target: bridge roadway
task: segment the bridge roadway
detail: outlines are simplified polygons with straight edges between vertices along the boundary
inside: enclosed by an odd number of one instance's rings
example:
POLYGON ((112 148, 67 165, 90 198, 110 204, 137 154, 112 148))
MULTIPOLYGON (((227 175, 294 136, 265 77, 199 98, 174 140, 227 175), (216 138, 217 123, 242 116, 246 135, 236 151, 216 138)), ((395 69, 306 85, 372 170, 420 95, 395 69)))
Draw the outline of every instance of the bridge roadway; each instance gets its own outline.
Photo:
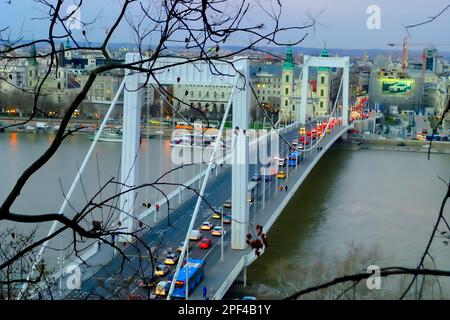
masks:
MULTIPOLYGON (((151 276, 151 264, 148 254, 142 244, 128 246, 124 251, 128 259, 122 264, 124 257, 117 255, 102 266, 97 262, 97 271, 82 280, 81 289, 70 291, 63 299, 96 298, 126 298, 125 291, 146 298, 148 294, 147 290, 138 287, 137 282, 142 275, 151 276), (119 292, 118 288, 124 288, 123 292, 119 292), (122 270, 119 274, 122 265, 122 270)), ((250 226, 254 229, 257 224, 262 224, 267 232, 312 168, 326 151, 347 129, 337 127, 310 151, 306 152, 304 161, 296 168, 291 167, 284 170, 289 174, 285 180, 274 180, 266 184, 265 204, 263 204, 261 191, 250 208, 250 226), (288 185, 288 192, 276 190, 277 184, 288 185), (319 146, 323 147, 323 152, 316 152, 319 146)), ((212 240, 212 246, 208 249, 199 249, 196 243, 192 241, 192 247, 189 253, 190 258, 202 258, 206 260, 205 277, 200 286, 191 294, 190 299, 202 299, 202 287, 207 286, 210 298, 221 299, 244 267, 249 265, 255 258, 254 253, 248 249, 244 250, 231 250, 230 245, 230 225, 225 225, 224 248, 224 262, 221 261, 220 237, 213 237, 206 231, 202 231, 203 236, 209 236, 212 240)), ((159 258, 157 264, 161 263, 168 251, 175 251, 178 246, 184 239, 186 232, 186 228, 192 216, 197 197, 193 196, 169 215, 173 226, 168 227, 167 220, 163 220, 142 236, 142 241, 154 249, 153 255, 159 258)), ((231 196, 231 168, 225 168, 218 177, 209 182, 205 196, 209 203, 216 208, 220 208, 231 196)), ((216 220, 211 218, 211 211, 203 202, 195 226, 199 227, 206 220, 212 221, 216 225, 220 225, 220 219, 216 220)), ((297 128, 281 135, 289 142, 299 135, 297 128)), ((260 166, 251 165, 249 169, 250 178, 260 166)), ((286 146, 280 142, 280 155, 286 154, 286 146)), ((82 267, 83 275, 87 267, 82 267)), ((62 280, 66 281, 67 277, 62 280)))

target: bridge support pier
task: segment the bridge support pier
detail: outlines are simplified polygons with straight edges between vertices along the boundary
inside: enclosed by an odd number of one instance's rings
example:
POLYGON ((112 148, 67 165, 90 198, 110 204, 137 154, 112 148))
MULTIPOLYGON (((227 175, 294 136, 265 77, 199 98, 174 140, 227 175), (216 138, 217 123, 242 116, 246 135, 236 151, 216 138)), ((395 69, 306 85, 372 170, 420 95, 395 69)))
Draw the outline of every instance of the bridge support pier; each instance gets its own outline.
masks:
POLYGON ((246 237, 248 233, 249 217, 248 192, 249 170, 249 142, 248 131, 250 100, 250 90, 248 82, 250 78, 249 65, 248 59, 241 59, 235 62, 236 69, 240 72, 235 94, 233 98, 233 116, 232 163, 232 213, 231 236, 231 248, 242 250, 247 248, 246 237))
MULTIPOLYGON (((141 106, 141 95, 139 90, 139 73, 127 71, 125 79, 124 104, 123 109, 123 126, 121 164, 121 173, 120 182, 124 184, 121 188, 121 192, 128 192, 120 196, 120 227, 119 225, 120 232, 131 233, 135 231, 136 221, 134 217, 134 211, 136 191, 129 191, 132 186, 136 186, 138 182, 139 170, 139 154, 141 106)), ((139 54, 126 54, 126 63, 131 63, 140 59, 139 54)), ((116 239, 119 241, 128 242, 132 240, 132 235, 126 235, 116 239)))
POLYGON ((237 277, 236 276, 235 283, 240 284, 245 288, 247 285, 247 268, 245 265, 244 267, 237 277))

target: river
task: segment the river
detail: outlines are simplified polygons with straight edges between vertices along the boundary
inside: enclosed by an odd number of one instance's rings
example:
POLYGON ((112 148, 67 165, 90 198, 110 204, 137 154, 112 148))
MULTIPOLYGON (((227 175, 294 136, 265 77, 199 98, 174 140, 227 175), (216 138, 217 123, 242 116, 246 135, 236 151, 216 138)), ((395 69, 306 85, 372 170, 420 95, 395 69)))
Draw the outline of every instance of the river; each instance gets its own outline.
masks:
MULTIPOLYGON (((311 285, 332 280, 334 276, 364 271, 369 265, 416 267, 438 216, 439 208, 446 191, 446 186, 438 177, 450 181, 450 155, 433 154, 428 162, 426 154, 420 153, 364 150, 352 151, 336 147, 329 150, 314 169, 268 234, 269 246, 264 254, 248 268, 247 275, 250 286, 244 290, 245 294, 279 298, 311 285)), ((449 248, 443 242, 443 238, 437 238, 430 249, 438 268, 448 268, 450 261, 449 248)), ((378 298, 396 298, 402 283, 386 280, 388 291, 378 290, 378 298)), ((442 279, 444 297, 450 298, 450 284, 442 279)), ((312 298, 327 298, 322 294, 317 294, 312 298)), ((432 262, 428 258, 425 266, 432 267, 432 262)), ((435 298, 437 285, 429 284, 435 288, 435 298)), ((445 213, 450 213, 448 204, 445 213)))
MULTIPOLYGON (((67 193, 92 142, 85 133, 68 137, 50 161, 45 165, 29 180, 12 208, 12 212, 23 214, 57 213, 61 206, 67 193)), ((4 200, 23 171, 45 151, 53 140, 53 134, 19 133, 1 133, 0 138, 0 201, 4 200)), ((98 142, 94 152, 71 199, 70 204, 65 211, 66 215, 70 216, 81 209, 94 194, 112 177, 118 178, 121 153, 121 143, 107 142, 98 142)), ((142 139, 140 150, 140 168, 139 183, 153 182, 165 172, 175 167, 170 160, 171 156, 170 140, 157 138, 155 139, 142 139)), ((200 167, 196 165, 187 167, 165 177, 162 181, 170 183, 175 182, 180 178, 184 181, 199 173, 200 167)), ((139 191, 136 203, 141 204, 147 202, 154 203, 164 196, 150 187, 139 191)), ((43 237, 49 231, 50 223, 45 223, 37 231, 36 237, 43 237)), ((116 192, 116 186, 112 185, 101 194, 102 200, 116 192)), ((26 233, 36 227, 28 224, 25 228, 16 228, 16 232, 22 232, 26 233)), ((101 213, 103 222, 106 216, 111 216, 111 210, 104 209, 101 213)), ((176 188, 171 186, 160 186, 161 190, 167 193, 176 188)), ((2 222, 1 232, 7 227, 15 227, 15 224, 2 222)), ((48 261, 52 261, 54 251, 48 250, 48 261)), ((60 243, 50 243, 54 246, 60 243)))

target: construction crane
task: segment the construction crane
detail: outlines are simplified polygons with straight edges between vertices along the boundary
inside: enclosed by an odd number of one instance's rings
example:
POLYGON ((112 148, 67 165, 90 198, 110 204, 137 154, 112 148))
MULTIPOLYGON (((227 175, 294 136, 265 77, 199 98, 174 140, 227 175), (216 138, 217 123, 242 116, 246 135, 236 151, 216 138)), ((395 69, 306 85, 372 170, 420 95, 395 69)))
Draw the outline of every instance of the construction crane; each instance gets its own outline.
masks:
POLYGON ((402 44, 394 43, 387 43, 390 48, 395 47, 402 46, 403 53, 402 54, 402 68, 404 73, 407 74, 408 61, 408 57, 409 53, 408 51, 409 47, 414 46, 418 46, 423 47, 422 60, 422 97, 419 99, 422 100, 424 94, 426 77, 426 67, 427 57, 426 52, 427 48, 432 48, 436 45, 441 46, 450 46, 450 43, 408 43, 408 38, 406 35, 402 44))
MULTIPOLYGON (((417 46, 430 48, 436 46, 434 45, 443 46, 450 46, 450 43, 437 43, 432 44, 428 43, 408 43, 408 38, 406 35, 402 44, 394 43, 388 43, 389 48, 390 47, 397 47, 402 46, 403 53, 402 54, 402 68, 405 74, 408 66, 409 53, 408 51, 409 47, 413 46, 417 46)), ((424 48, 422 58, 424 66, 424 71, 425 73, 426 54, 424 48)))

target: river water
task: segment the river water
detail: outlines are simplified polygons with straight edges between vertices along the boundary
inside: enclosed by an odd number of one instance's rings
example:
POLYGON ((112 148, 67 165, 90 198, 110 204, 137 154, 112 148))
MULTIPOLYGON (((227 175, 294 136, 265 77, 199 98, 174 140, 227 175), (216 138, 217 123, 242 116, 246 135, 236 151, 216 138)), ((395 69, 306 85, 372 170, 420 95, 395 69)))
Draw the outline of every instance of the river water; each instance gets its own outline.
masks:
MULTIPOLYGON (((449 182, 450 176, 450 155, 433 154, 428 162, 425 153, 416 153, 366 150, 350 151, 335 146, 325 155, 314 169, 268 234, 269 245, 265 254, 249 267, 247 274, 250 285, 244 293, 272 297, 283 297, 299 289, 331 280, 336 276, 362 271, 370 265, 377 265, 381 267, 396 266, 416 267, 438 216, 439 208, 447 188, 438 176, 449 182)), ((437 238, 430 249, 438 268, 450 269, 450 248, 443 243, 444 238, 437 238)), ((404 287, 404 281, 389 279, 384 283, 389 290, 377 290, 377 296, 369 295, 365 297, 397 298, 400 288, 404 287)), ((448 281, 441 281, 444 296, 450 298, 450 287, 448 281)), ((437 284, 433 282, 430 286, 428 298, 436 298, 437 284)), ((327 298, 326 293, 318 293, 311 298, 327 298)), ((428 258, 425 266, 434 267, 428 258)), ((450 209, 448 204, 445 212, 449 215, 450 209)))
MULTIPOLYGON (((28 182, 13 207, 12 212, 23 214, 57 213, 78 171, 91 144, 87 135, 80 134, 68 137, 52 159, 37 173, 28 182)), ((28 133, 2 133, 0 137, 0 201, 3 201, 22 172, 45 151, 53 140, 53 135, 28 133)), ((93 195, 112 177, 118 178, 121 154, 121 143, 107 142, 98 142, 94 152, 70 201, 70 206, 64 211, 69 217, 82 208, 93 195)), ((140 169, 139 184, 153 182, 165 172, 175 167, 170 160, 171 156, 170 140, 157 138, 155 139, 142 139, 140 149, 140 169)), ((200 166, 190 166, 169 175, 161 181, 170 183, 178 182, 180 178, 185 181, 199 173, 200 166)), ((162 194, 152 189, 147 188, 139 191, 136 203, 154 203, 162 198, 162 194)), ((37 237, 41 237, 47 234, 51 223, 41 225, 37 232, 37 237)), ((115 193, 117 188, 111 184, 101 195, 103 199, 115 193)), ((16 232, 28 232, 36 226, 28 225, 25 229, 16 228, 16 232)), ((171 186, 159 186, 166 194, 176 188, 171 186)), ((106 216, 111 216, 111 210, 104 209, 101 213, 103 222, 106 216)), ((14 223, 2 223, 0 232, 7 227, 14 227, 14 223)), ((48 255, 47 261, 52 261, 54 251, 48 250, 48 255)), ((58 240, 49 245, 59 247, 58 240)))
MULTIPOLYGON (((343 272, 354 272, 373 264, 383 267, 397 265, 415 267, 428 239, 437 216, 440 204, 445 193, 445 186, 438 176, 448 181, 450 177, 450 155, 434 154, 429 161, 423 153, 364 150, 353 151, 337 147, 330 149, 314 169, 268 234, 269 246, 266 253, 248 268, 248 281, 252 285, 245 289, 246 294, 270 297, 284 296, 308 284, 330 280, 337 269, 343 272)), ((25 187, 12 211, 20 213, 57 212, 64 198, 61 188, 67 191, 90 145, 89 139, 84 135, 75 135, 68 139, 54 157, 25 187)), ((5 133, 0 135, 0 202, 4 199, 21 172, 42 153, 52 140, 52 135, 5 133)), ((88 195, 98 189, 99 177, 102 184, 112 176, 118 176, 121 143, 100 143, 82 178, 88 195)), ((170 160, 170 146, 167 140, 152 139, 143 141, 141 148, 141 182, 151 181, 172 167, 170 160)), ((437 267, 449 269, 450 264, 450 246, 445 245, 441 237, 433 243, 431 251, 437 267)), ((78 187, 71 202, 76 209, 86 203, 83 189, 78 187)), ((198 173, 198 167, 186 168, 182 178, 186 179, 198 173)), ((146 191, 140 197, 146 201, 154 202, 156 194, 152 191, 146 191)), ((450 298, 450 286, 444 283, 443 292, 446 297, 450 298)), ((178 176, 171 176, 168 181, 176 181, 178 176)), ((44 227, 39 231, 42 235, 47 231, 44 227)))

